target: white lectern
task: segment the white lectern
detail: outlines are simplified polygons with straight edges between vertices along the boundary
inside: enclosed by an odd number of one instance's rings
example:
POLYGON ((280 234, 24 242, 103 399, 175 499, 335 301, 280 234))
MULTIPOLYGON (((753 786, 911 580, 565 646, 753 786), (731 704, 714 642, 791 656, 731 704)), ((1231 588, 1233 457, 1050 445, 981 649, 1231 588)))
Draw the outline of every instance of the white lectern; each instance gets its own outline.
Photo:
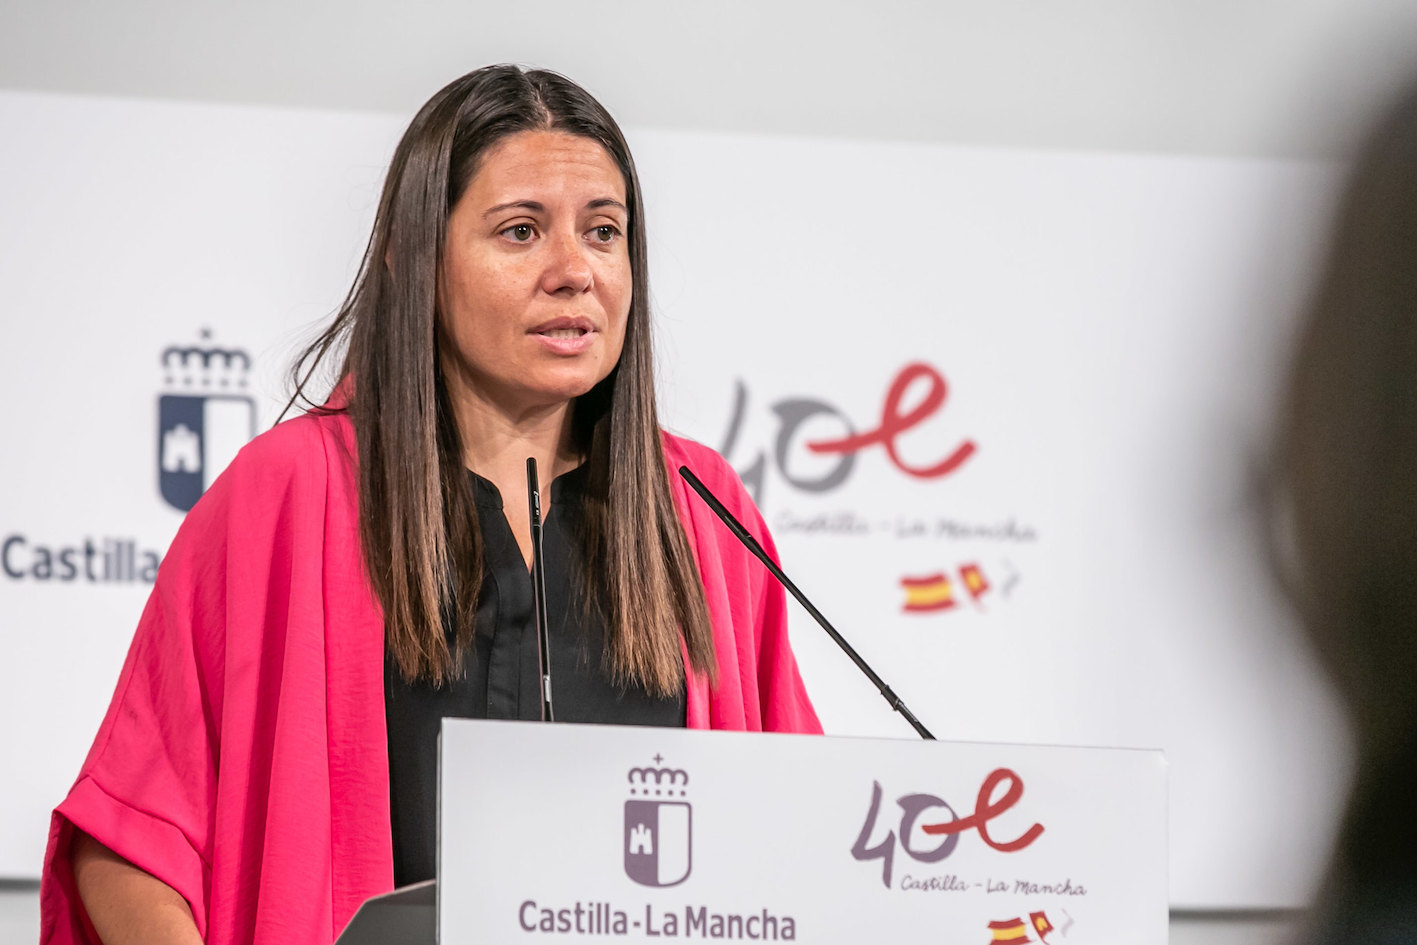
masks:
MULTIPOLYGON (((838 943, 1079 943, 1118 942, 1165 945, 1167 920, 1165 761, 1156 751, 999 745, 446 719, 441 740, 437 930, 440 943, 647 942, 688 939, 838 943)), ((426 923, 420 939, 410 927, 383 933, 387 942, 429 941, 426 923)))

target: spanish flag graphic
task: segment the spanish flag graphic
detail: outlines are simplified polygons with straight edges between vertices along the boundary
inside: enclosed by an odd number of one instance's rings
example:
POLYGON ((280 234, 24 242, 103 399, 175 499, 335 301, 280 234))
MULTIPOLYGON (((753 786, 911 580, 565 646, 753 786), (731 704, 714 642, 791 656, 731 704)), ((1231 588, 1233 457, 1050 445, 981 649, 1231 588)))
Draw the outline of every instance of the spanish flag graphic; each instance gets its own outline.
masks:
POLYGON ((1008 920, 989 923, 989 928, 992 933, 990 945, 1026 945, 1029 941, 1026 923, 1021 919, 1016 918, 1008 920))
POLYGON ((1044 912, 1039 911, 1030 913, 1030 920, 1039 938, 1042 939, 1050 932, 1054 931, 1054 927, 1049 921, 1044 912))
POLYGON ((909 613, 920 613, 947 610, 956 606, 951 582, 945 574, 943 572, 923 577, 901 577, 900 584, 906 594, 902 610, 909 613))
POLYGON ((976 564, 971 563, 960 566, 960 577, 971 597, 976 601, 989 589, 990 585, 981 568, 976 564))
POLYGON ((1029 937, 1028 928, 1030 924, 1037 935, 1036 941, 1046 942, 1045 936, 1055 929, 1043 911, 1030 913, 1027 924, 1023 919, 1018 918, 988 923, 992 936, 989 945, 1025 945, 1036 940, 1029 937))

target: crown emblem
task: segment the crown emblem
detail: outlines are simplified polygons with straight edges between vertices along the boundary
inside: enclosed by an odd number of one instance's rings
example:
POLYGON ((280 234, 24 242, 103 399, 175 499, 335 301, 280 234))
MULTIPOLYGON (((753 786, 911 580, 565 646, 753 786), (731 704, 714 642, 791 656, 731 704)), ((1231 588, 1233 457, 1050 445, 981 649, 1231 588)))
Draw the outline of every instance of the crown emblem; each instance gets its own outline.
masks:
MULTIPOLYGON (((161 361, 166 385, 175 391, 210 393, 246 388, 252 360, 247 352, 238 348, 229 348, 173 345, 162 350, 161 361)), ((212 332, 204 328, 200 334, 203 341, 210 340, 212 332)))
MULTIPOLYGON (((682 769, 676 769, 656 767, 634 767, 629 770, 627 777, 630 795, 643 798, 658 797, 686 797, 689 780, 689 774, 682 769)), ((662 761, 662 756, 656 755, 656 762, 662 761)))

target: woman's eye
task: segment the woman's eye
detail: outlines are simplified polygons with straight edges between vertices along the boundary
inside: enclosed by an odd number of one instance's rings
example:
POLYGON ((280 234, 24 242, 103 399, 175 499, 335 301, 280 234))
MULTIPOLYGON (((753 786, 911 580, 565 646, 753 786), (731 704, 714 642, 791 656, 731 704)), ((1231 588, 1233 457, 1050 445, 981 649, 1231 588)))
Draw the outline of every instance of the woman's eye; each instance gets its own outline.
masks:
POLYGON ((527 242, 534 236, 534 228, 529 224, 519 224, 507 228, 502 232, 507 235, 516 242, 527 242))
POLYGON ((601 225, 592 230, 593 237, 596 241, 603 242, 610 242, 618 235, 618 231, 616 227, 609 225, 601 225))

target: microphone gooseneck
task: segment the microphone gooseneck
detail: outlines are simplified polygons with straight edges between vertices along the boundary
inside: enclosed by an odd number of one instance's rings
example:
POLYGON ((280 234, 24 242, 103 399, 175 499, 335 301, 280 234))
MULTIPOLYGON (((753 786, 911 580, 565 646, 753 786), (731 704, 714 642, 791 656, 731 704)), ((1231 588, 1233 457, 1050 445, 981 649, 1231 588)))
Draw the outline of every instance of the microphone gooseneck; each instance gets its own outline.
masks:
POLYGON ((533 607, 536 626, 539 672, 539 683, 542 721, 553 722, 554 716, 552 700, 549 633, 547 614, 544 567, 542 549, 542 517, 536 459, 528 457, 526 462, 528 493, 528 504, 532 549, 532 567, 533 607))
POLYGON ((864 660, 790 579, 746 529, 707 488, 687 466, 681 465, 678 470, 681 476, 718 516, 741 543, 758 558, 775 578, 807 611, 874 685, 893 710, 901 714, 923 739, 932 740, 936 739, 918 720, 899 697, 864 660))

